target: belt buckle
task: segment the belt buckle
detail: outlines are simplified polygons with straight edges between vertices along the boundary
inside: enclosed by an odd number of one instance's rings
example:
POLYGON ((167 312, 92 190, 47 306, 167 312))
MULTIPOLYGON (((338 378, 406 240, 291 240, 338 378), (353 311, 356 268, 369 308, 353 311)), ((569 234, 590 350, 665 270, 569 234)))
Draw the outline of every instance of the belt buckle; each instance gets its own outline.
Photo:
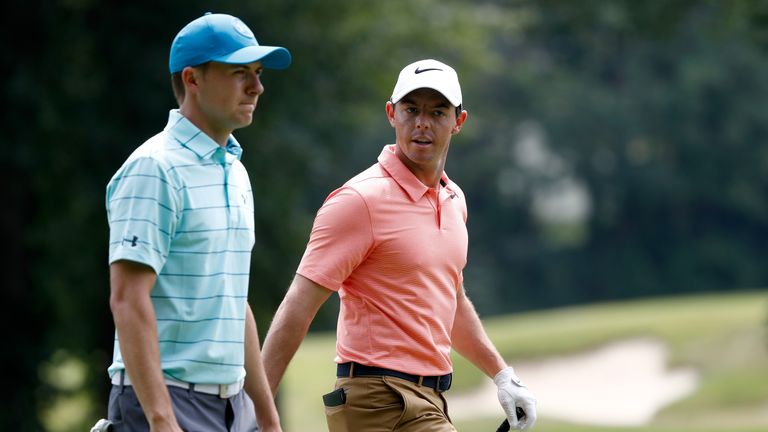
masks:
POLYGON ((219 392, 219 397, 223 399, 227 399, 238 394, 243 387, 243 380, 230 384, 218 384, 219 392))

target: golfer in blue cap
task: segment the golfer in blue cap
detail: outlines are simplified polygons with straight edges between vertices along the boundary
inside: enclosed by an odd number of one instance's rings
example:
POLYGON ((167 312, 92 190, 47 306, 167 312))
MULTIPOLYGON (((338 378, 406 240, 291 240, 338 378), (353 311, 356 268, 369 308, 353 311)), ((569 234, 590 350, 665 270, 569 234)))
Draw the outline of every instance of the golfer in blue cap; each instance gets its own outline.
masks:
POLYGON ((113 431, 280 431, 279 418, 264 370, 255 320, 247 300, 250 259, 254 239, 254 202, 248 174, 240 160, 242 148, 231 132, 251 124, 257 102, 264 89, 260 75, 265 68, 285 69, 292 59, 286 48, 260 45, 249 28, 239 18, 224 14, 207 14, 185 25, 171 44, 169 65, 174 93, 180 108, 171 110, 165 129, 139 146, 114 175, 107 187, 106 202, 110 231, 109 255, 111 292, 110 303, 116 329, 113 362, 108 370, 113 386, 109 397, 108 417, 113 431))

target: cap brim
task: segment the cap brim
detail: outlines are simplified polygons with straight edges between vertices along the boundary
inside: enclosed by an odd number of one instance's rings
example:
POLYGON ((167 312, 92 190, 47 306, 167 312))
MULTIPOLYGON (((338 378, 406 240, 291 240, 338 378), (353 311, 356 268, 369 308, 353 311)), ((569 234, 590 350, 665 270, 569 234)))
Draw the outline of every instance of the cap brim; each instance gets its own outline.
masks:
POLYGON ((395 93, 391 96, 391 100, 394 104, 398 102, 404 97, 411 92, 421 88, 426 88, 434 90, 443 95, 453 106, 457 107, 461 105, 461 100, 449 95, 444 89, 438 87, 431 84, 424 83, 420 83, 406 88, 400 89, 395 93))
POLYGON ((227 55, 218 57, 210 60, 222 63, 235 64, 245 64, 260 61, 265 68, 276 69, 286 69, 291 63, 292 59, 291 55, 287 49, 281 47, 263 46, 248 46, 227 55))

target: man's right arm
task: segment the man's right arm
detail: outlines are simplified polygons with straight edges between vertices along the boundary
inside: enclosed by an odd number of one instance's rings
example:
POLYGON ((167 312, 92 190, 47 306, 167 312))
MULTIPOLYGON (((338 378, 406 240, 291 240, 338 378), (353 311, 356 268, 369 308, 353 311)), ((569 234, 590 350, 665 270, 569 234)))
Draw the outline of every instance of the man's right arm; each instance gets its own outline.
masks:
POLYGON ((276 313, 265 339, 262 351, 262 356, 264 367, 272 393, 276 394, 278 386, 290 362, 307 333, 310 325, 320 307, 331 295, 332 291, 301 275, 297 274, 276 313))
POLYGON ((127 260, 118 260, 110 265, 110 283, 111 289, 110 304, 119 340, 120 351, 133 387, 152 432, 182 432, 175 417, 169 393, 165 384, 161 369, 156 317, 150 298, 150 294, 158 277, 151 267, 127 260))

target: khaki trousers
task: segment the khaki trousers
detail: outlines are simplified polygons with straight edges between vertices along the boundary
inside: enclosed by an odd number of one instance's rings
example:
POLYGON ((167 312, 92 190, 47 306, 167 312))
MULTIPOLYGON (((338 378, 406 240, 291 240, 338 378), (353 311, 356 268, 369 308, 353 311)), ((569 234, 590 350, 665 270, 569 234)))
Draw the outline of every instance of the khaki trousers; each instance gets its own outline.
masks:
POLYGON ((447 413, 447 403, 442 394, 429 387, 424 387, 396 377, 381 376, 383 377, 372 377, 338 378, 334 389, 344 389, 344 403, 339 400, 331 403, 326 402, 325 408, 329 431, 334 432, 456 432, 447 413))

